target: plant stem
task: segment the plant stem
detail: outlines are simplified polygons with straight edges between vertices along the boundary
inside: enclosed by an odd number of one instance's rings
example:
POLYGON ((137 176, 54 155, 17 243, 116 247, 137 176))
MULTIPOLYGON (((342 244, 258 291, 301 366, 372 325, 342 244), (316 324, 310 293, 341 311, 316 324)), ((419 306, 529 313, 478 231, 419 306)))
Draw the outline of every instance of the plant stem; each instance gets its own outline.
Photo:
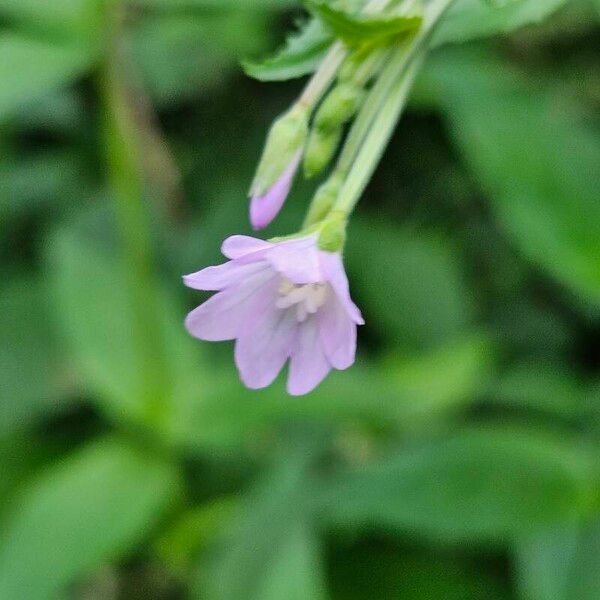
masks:
POLYGON ((125 84, 126 80, 121 52, 121 22, 120 5, 114 4, 107 9, 110 36, 104 69, 100 78, 100 94, 103 103, 104 139, 107 173, 116 221, 120 237, 132 316, 131 329, 139 362, 140 396, 145 419, 151 424, 155 424, 163 419, 170 387, 166 365, 164 343, 161 328, 162 321, 154 273, 149 228, 149 216, 144 201, 144 184, 140 137, 136 122, 132 99, 125 84))
POLYGON ((339 172, 346 173, 352 166, 361 145, 391 88, 417 54, 422 50, 429 40, 431 34, 440 17, 453 0, 439 0, 432 4, 429 10, 425 13, 422 27, 413 39, 402 44, 393 52, 386 66, 368 96, 351 129, 335 169, 339 172))
POLYGON ((408 66, 403 76, 390 91, 373 124, 368 134, 364 139, 356 158, 354 166, 348 173, 337 200, 332 209, 332 213, 341 213, 347 216, 352 212, 373 174, 395 129, 399 118, 403 110, 415 79, 423 62, 423 56, 419 55, 408 66))
MULTIPOLYGON (((342 64, 349 53, 347 47, 341 42, 335 42, 331 47, 315 73, 305 88, 296 104, 307 108, 312 111, 320 101, 333 82, 342 64)), ((363 14, 370 14, 383 11, 390 2, 390 0, 371 0, 363 9, 363 14)))
POLYGON ((422 27, 413 39, 403 44, 394 51, 370 93, 352 127, 335 169, 334 174, 347 178, 331 211, 343 212, 348 216, 353 209, 364 190, 378 163, 400 117, 412 85, 425 57, 430 36, 443 13, 452 4, 453 0, 435 0, 428 6, 424 15, 422 27))

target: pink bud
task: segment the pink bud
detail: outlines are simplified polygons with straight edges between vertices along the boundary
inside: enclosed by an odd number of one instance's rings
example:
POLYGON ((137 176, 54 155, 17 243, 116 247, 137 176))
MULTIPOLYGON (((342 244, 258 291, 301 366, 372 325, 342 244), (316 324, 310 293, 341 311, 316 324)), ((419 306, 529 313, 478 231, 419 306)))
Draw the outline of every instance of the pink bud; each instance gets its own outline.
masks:
POLYGON ((263 195, 256 195, 252 196, 250 204, 250 222, 255 230, 263 229, 268 226, 281 210, 290 190, 301 159, 302 153, 298 152, 291 162, 278 179, 263 195))

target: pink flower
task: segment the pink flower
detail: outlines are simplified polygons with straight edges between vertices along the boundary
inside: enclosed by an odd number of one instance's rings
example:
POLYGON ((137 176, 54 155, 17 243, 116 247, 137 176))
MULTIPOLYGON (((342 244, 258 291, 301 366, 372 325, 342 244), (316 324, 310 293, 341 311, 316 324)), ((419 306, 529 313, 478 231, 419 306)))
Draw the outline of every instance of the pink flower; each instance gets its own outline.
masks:
POLYGON ((288 196, 296 173, 300 163, 302 153, 299 151, 290 163, 271 187, 262 195, 254 194, 251 198, 249 215, 251 224, 255 230, 263 229, 268 226, 280 211, 288 196))
POLYGON ((318 248, 316 234, 306 237, 273 243, 245 236, 231 236, 223 243, 222 252, 231 261, 219 266, 209 267, 184 278, 185 285, 192 288, 219 292, 186 316, 186 327, 193 336, 206 341, 235 340, 235 360, 242 380, 249 388, 258 389, 270 385, 290 358, 287 388, 291 395, 301 395, 310 392, 323 380, 332 368, 343 370, 351 366, 355 359, 357 326, 364 323, 360 311, 350 298, 348 282, 340 254, 323 251, 318 248))

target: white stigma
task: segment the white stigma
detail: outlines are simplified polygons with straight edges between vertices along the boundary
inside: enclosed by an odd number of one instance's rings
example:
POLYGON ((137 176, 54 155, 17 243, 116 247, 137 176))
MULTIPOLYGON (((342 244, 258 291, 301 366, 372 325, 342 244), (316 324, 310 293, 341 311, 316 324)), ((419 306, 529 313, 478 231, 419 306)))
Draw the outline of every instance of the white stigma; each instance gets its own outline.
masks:
POLYGON ((315 314, 321 306, 325 303, 327 296, 327 288, 325 283, 319 283, 300 285, 296 285, 284 277, 278 291, 280 295, 276 303, 277 308, 284 310, 295 306, 297 322, 304 322, 310 314, 315 314))

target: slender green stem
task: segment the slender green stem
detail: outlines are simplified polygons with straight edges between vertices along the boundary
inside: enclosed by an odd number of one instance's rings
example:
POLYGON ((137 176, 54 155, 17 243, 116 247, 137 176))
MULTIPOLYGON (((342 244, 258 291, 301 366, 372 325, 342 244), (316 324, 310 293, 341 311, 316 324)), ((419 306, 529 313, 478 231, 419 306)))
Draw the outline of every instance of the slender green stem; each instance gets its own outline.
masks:
MULTIPOLYGON (((298 105, 309 108, 309 110, 313 110, 333 83, 342 64, 349 53, 347 47, 341 42, 335 42, 331 47, 315 73, 308 83, 297 102, 298 105)), ((363 10, 364 15, 378 12, 384 10, 391 0, 370 0, 363 10)))
POLYGON ((119 5, 113 5, 108 9, 109 26, 111 34, 105 65, 100 78, 100 93, 103 105, 105 151, 108 181, 112 197, 115 217, 121 241, 123 263, 125 267, 132 315, 131 330, 139 363, 140 399, 143 405, 144 418, 151 424, 157 423, 164 416, 169 390, 168 371, 165 367, 166 357, 161 329, 161 320, 157 288, 153 268, 148 210, 144 203, 144 182, 141 157, 141 142, 134 114, 132 98, 128 93, 120 46, 121 38, 119 5))
POLYGON ((434 28, 440 17, 453 0, 438 0, 429 6, 424 16, 424 21, 420 30, 414 38, 406 41, 393 51, 386 66, 366 99, 362 109, 355 121, 339 159, 336 168, 338 172, 346 173, 352 166, 362 143, 388 94, 399 77, 414 58, 426 45, 434 28))
POLYGON ((347 55, 347 50, 341 42, 336 42, 330 49, 316 72, 307 85, 297 103, 312 110, 316 106, 333 82, 339 69, 347 55))
POLYGON ((347 216, 351 213, 373 174, 391 137, 406 103, 413 84, 423 62, 423 55, 418 55, 408 66, 403 76, 391 90, 369 132, 363 141, 355 161, 355 166, 349 172, 332 209, 332 213, 340 213, 347 216))

